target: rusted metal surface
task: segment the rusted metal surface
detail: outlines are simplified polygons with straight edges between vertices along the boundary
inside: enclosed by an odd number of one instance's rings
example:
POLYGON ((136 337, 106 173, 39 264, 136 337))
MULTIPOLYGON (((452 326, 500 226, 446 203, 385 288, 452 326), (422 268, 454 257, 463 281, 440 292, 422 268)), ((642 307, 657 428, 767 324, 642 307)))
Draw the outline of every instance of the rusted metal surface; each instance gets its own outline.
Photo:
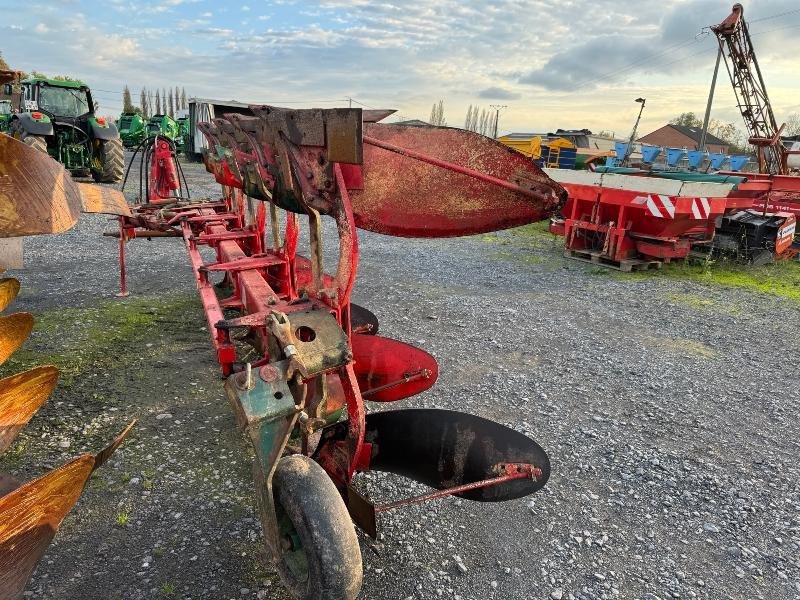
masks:
POLYGON ((20 289, 20 284, 18 280, 14 278, 4 278, 0 280, 0 312, 6 309, 17 296, 20 289))
MULTIPOLYGON (((88 478, 122 442, 132 427, 132 422, 112 443, 96 455, 87 454, 26 484, 22 484, 13 477, 0 472, 0 599, 15 600, 22 597, 25 585, 66 515, 78 499, 88 478)), ((81 211, 125 215, 130 214, 122 194, 113 190, 75 183, 60 164, 45 154, 4 134, 0 134, 0 237, 8 238, 65 231, 74 225, 81 211)), ((0 381, 0 452, 7 450, 19 433, 50 395, 58 379, 58 370, 52 366, 41 366, 19 374, 9 376, 0 381)), ((33 317, 26 312, 0 317, 0 364, 26 341, 33 327, 33 317)), ((0 279, 0 310, 4 309, 15 299, 20 287, 16 278, 0 279)))
POLYGON ((409 237, 447 237, 480 233, 517 226, 540 220, 554 211, 566 197, 562 189, 528 159, 497 142, 474 133, 458 129, 408 126, 371 123, 365 125, 365 141, 362 189, 350 189, 356 225, 360 228, 390 235, 409 237), (482 179, 474 177, 476 172, 486 177, 482 179))
POLYGON ((58 233, 68 230, 77 222, 80 212, 125 215, 131 214, 122 193, 109 187, 75 183, 62 165, 44 153, 22 142, 4 134, 0 134, 0 237, 16 237, 40 234, 58 233))
POLYGON ((29 336, 32 330, 34 321, 32 314, 28 313, 15 313, 10 315, 0 316, 0 364, 4 363, 25 341, 29 336))
POLYGON ((5 134, 0 134, 0 237, 14 237, 67 231, 77 222, 81 208, 81 196, 78 186, 60 164, 42 152, 5 134))
POLYGON ((21 430, 49 397, 57 382, 59 374, 58 368, 51 366, 41 366, 0 380, 0 453, 4 452, 11 444, 21 430))
POLYGON ((146 237, 152 231, 177 232, 183 237, 231 404, 241 427, 255 451, 254 473, 262 521, 269 548, 276 556, 281 552, 271 480, 283 451, 311 454, 333 482, 354 515, 365 506, 363 525, 374 535, 376 511, 366 499, 361 503, 350 485, 356 472, 374 468, 406 474, 443 491, 485 501, 509 500, 538 490, 550 474, 546 453, 532 440, 501 425, 462 413, 399 411, 366 416, 364 398, 383 402, 408 397, 432 387, 439 370, 434 356, 402 342, 376 335, 378 319, 367 310, 349 303, 360 258, 356 226, 399 235, 447 236, 493 230, 545 218, 561 203, 563 190, 521 156, 476 134, 432 128, 427 133, 395 126, 379 130, 380 113, 365 115, 360 109, 292 110, 267 106, 251 106, 254 117, 227 114, 201 126, 209 145, 203 160, 223 188, 221 200, 212 202, 175 202, 166 207, 142 205, 121 220, 120 241, 146 237), (333 273, 323 272, 323 220, 335 221, 337 265, 333 273), (221 298, 209 276, 222 272, 229 294, 221 298), (348 417, 325 430, 315 451, 310 434, 339 419, 344 409, 348 417), (497 464, 530 464, 529 470, 498 473, 497 464), (300 255, 299 224, 309 226, 306 246, 300 255), (284 210, 284 231, 279 230, 279 210, 284 210), (211 261, 200 252, 201 247, 214 253, 211 261), (292 431, 298 440, 286 451, 292 431), (239 311, 227 319, 224 310, 239 311))
POLYGON ((64 519, 79 498, 90 475, 105 462, 124 440, 135 423, 134 421, 106 447, 95 455, 85 454, 37 479, 23 485, 0 498, 0 596, 5 600, 21 598, 26 584, 64 519))
POLYGON ((124 195, 120 191, 108 186, 80 183, 78 185, 81 201, 82 212, 87 213, 98 213, 119 216, 130 216, 131 212, 124 195))

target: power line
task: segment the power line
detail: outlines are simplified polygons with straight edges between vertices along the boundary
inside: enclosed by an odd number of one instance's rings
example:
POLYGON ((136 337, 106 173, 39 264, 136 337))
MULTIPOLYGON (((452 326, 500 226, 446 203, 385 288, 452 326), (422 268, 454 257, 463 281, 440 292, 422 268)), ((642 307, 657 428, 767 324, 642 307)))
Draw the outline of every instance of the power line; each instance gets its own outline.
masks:
POLYGON ((691 40, 686 41, 671 45, 647 57, 641 58, 621 68, 588 80, 579 83, 572 89, 579 89, 588 85, 623 73, 633 69, 640 65, 648 62, 652 63, 654 59, 669 52, 697 43, 700 39, 696 37, 691 40))
POLYGON ((775 28, 751 33, 751 37, 759 35, 787 29, 797 28, 800 27, 800 24, 794 23, 796 24, 790 24, 775 28))
MULTIPOLYGON (((574 90, 580 89, 586 86, 618 75, 633 69, 638 66, 645 63, 651 62, 658 57, 673 50, 677 50, 696 43, 703 39, 707 39, 708 32, 708 28, 703 28, 700 34, 696 35, 693 39, 671 45, 650 56, 638 59, 619 69, 579 83, 571 88, 574 90)), ((799 8, 752 20, 748 20, 748 23, 754 23, 773 19, 797 13, 800 13, 800 8, 799 8)), ((756 35, 797 27, 797 25, 791 24, 776 28, 751 34, 756 35)), ((683 59, 679 59, 666 64, 673 64, 683 59)))
POLYGON ((353 98, 349 98, 347 99, 359 105, 368 109, 377 110, 379 110, 374 107, 370 106, 353 98))
POLYGON ((759 19, 748 20, 748 23, 754 23, 781 17, 784 16, 797 13, 800 13, 800 8, 794 9, 773 15, 772 16, 757 18, 759 19))

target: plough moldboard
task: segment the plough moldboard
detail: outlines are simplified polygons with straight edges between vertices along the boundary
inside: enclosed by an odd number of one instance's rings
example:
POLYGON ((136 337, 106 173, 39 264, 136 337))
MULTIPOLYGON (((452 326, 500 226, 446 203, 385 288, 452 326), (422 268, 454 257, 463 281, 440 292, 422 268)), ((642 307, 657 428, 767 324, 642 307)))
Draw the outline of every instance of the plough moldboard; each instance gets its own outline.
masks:
MULTIPOLYGON (((564 200, 564 191, 526 158, 483 136, 462 130, 384 124, 377 122, 393 111, 364 111, 360 109, 292 110, 268 106, 251 106, 251 115, 229 114, 200 126, 208 141, 204 164, 222 186, 221 198, 199 201, 176 197, 177 185, 167 195, 148 184, 148 200, 120 219, 120 255, 124 282, 125 242, 138 237, 183 237, 237 423, 253 446, 257 496, 265 537, 281 578, 294 597, 306 599, 349 599, 357 597, 362 577, 361 556, 351 519, 369 535, 376 536, 376 513, 452 493, 476 501, 502 501, 530 494, 544 485, 549 475, 548 455, 535 441, 509 428, 479 417, 454 411, 420 409, 365 413, 364 400, 389 403, 429 390, 439 374, 436 359, 424 351, 400 341, 377 335, 378 323, 371 311, 350 302, 359 258, 357 228, 398 236, 441 237, 480 233, 524 224, 551 216, 564 200), (401 474, 437 489, 432 493, 377 507, 352 486, 356 473, 372 469, 401 474), (334 273, 324 273, 322 219, 333 219, 338 233, 338 263, 334 273), (308 252, 299 253, 301 223, 308 224, 308 252), (256 359, 242 362, 242 345, 255 349, 256 359), (201 254, 203 247, 213 249, 214 261, 206 262, 201 254)), ((167 182, 158 151, 152 151, 148 176, 151 181, 167 182)))
MULTIPOLYGON (((7 473, 0 472, 0 600, 15 600, 22 597, 26 584, 64 519, 78 500, 91 474, 104 463, 121 443, 133 427, 132 422, 107 447, 96 454, 84 454, 26 483, 7 473)), ((131 215, 124 197, 119 191, 86 184, 75 184, 61 165, 43 153, 0 132, 0 239, 64 232, 75 224, 81 212, 131 215)), ((20 433, 54 391, 59 375, 58 367, 43 365, 0 379, 0 454, 9 449, 20 433)), ((34 326, 34 318, 30 313, 18 312, 0 317, 0 364, 4 363, 28 338, 34 326)), ((19 280, 9 277, 0 279, 0 311, 4 311, 15 299, 20 289, 19 280)), ((8 266, 0 256, 0 273, 8 266)))

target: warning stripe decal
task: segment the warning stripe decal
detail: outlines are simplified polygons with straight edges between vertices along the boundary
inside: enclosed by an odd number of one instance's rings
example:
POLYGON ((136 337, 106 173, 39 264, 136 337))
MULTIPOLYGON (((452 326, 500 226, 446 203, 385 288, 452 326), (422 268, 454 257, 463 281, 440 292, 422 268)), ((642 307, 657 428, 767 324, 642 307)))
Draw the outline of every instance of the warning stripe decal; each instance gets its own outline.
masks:
MULTIPOLYGON (((657 195, 638 196, 634 200, 635 204, 645 205, 644 206, 649 214, 658 218, 674 218, 676 213, 676 205, 677 199, 666 195, 657 195)), ((687 198, 691 211, 692 216, 696 220, 707 220, 711 212, 711 203, 707 197, 700 198, 687 198)))

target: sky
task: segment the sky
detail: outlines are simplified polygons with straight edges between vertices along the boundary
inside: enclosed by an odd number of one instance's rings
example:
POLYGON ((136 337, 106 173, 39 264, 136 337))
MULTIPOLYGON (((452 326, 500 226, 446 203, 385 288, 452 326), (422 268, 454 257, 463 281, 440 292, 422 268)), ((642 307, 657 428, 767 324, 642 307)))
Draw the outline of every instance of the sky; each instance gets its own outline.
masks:
MULTIPOLYGON (((651 132, 682 112, 704 113, 717 46, 715 37, 702 28, 721 22, 731 13, 732 0, 623 1, 615 0, 446 0, 417 2, 352 0, 278 0, 229 3, 218 0, 50 0, 46 3, 0 0, 0 51, 13 68, 74 76, 88 82, 101 106, 100 113, 115 117, 121 109, 122 86, 128 84, 137 100, 139 88, 185 87, 188 95, 299 107, 348 105, 398 109, 395 119, 428 118, 432 104, 443 99, 448 125, 463 126, 468 105, 501 105, 499 132, 547 132, 559 127, 610 131, 623 138, 628 136, 639 107, 634 98, 648 99, 639 133, 651 132)), ((800 111, 797 72, 800 56, 800 3, 796 0, 750 0, 742 3, 778 122, 800 111)), ((711 117, 742 125, 726 71, 722 67, 711 117)))

